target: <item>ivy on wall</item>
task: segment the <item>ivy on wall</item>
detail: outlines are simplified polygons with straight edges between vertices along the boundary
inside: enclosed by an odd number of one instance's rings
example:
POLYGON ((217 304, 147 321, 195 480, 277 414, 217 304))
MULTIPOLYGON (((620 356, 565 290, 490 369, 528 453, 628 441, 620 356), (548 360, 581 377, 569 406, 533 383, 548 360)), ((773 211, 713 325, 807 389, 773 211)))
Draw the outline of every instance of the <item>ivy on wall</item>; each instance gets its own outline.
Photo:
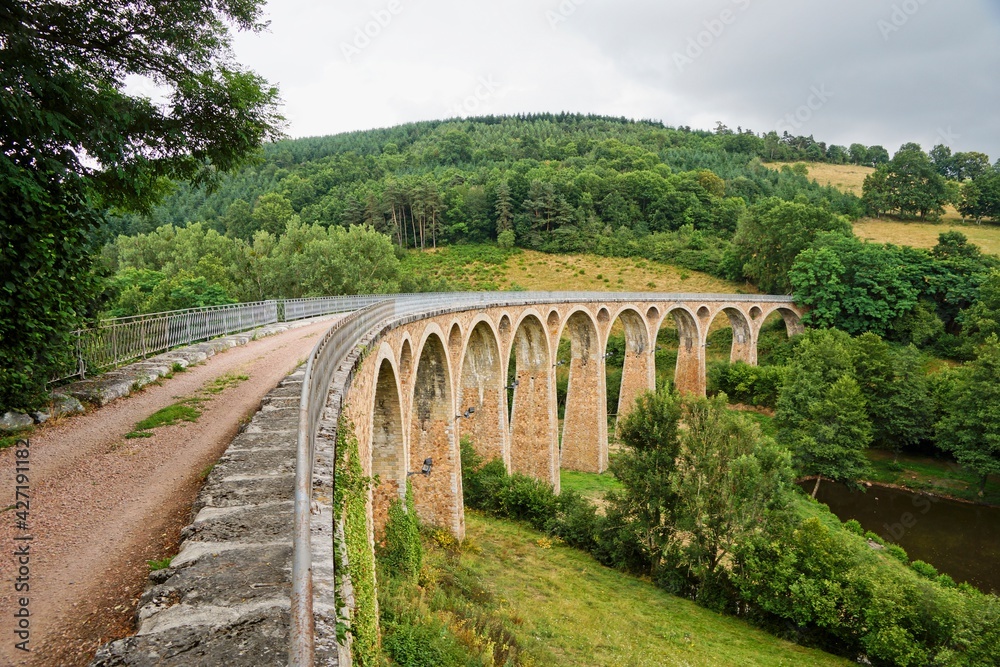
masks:
MULTIPOLYGON (((362 667, 373 667, 380 664, 379 634, 375 579, 375 563, 369 541, 366 505, 368 491, 372 482, 371 478, 365 476, 361 466, 357 439, 353 423, 342 415, 338 426, 337 445, 337 458, 334 487, 334 516, 344 517, 344 539, 348 560, 348 573, 354 589, 354 605, 347 630, 353 638, 352 649, 354 663, 362 667)), ((338 636, 342 634, 338 623, 338 636)))

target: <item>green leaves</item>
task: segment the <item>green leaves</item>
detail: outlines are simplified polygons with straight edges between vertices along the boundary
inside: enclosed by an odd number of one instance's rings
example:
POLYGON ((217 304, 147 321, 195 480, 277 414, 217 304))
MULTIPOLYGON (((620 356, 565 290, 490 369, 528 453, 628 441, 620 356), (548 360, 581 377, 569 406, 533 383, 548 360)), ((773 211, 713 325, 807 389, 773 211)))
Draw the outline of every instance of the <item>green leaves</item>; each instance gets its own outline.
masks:
MULTIPOLYGON (((0 306, 5 314, 0 326, 0 410, 34 407, 40 400, 51 377, 73 371, 71 331, 97 312, 100 291, 92 266, 104 207, 114 206, 145 211, 163 194, 163 177, 208 179, 219 170, 239 166, 263 140, 278 138, 281 119, 277 112, 277 91, 257 76, 230 62, 228 24, 258 31, 262 2, 255 0, 149 2, 138 0, 122 3, 70 3, 42 0, 30 4, 6 4, 0 16, 0 163, 0 306), (123 83, 128 76, 145 77, 166 88, 173 101, 167 110, 143 97, 126 94, 123 83)), ((172 297, 179 301, 216 302, 225 297, 194 277, 194 283, 178 286, 172 297)))
POLYGON ((935 427, 938 443, 941 448, 951 452, 961 464, 974 470, 982 476, 982 486, 985 487, 987 476, 993 474, 1000 474, 1000 342, 996 335, 992 335, 978 348, 975 360, 953 372, 950 385, 945 389, 942 405, 943 414, 935 427))
POLYGON ((774 198, 768 198, 752 206, 740 220, 733 243, 745 276, 754 281, 763 291, 773 293, 789 293, 792 288, 789 272, 799 253, 809 247, 821 232, 830 232, 846 237, 854 235, 848 221, 826 209, 803 202, 789 202, 774 198))

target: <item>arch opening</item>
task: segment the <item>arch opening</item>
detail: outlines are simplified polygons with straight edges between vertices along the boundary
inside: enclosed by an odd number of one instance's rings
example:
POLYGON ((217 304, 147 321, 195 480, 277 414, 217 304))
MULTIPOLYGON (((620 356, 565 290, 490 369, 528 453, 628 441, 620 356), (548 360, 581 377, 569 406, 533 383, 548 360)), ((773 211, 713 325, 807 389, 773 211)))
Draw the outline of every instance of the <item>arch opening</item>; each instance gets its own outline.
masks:
POLYGON ((410 419, 410 448, 409 473, 418 513, 423 522, 447 528, 460 539, 464 535, 464 519, 459 456, 454 435, 454 403, 452 399, 448 359, 442 339, 435 333, 431 333, 423 345, 416 368, 410 419), (425 475, 420 472, 430 458, 430 473, 425 475))
POLYGON ((474 327, 467 344, 463 359, 457 411, 462 417, 458 422, 460 438, 468 436, 478 454, 488 461, 501 457, 509 469, 509 449, 507 421, 508 417, 507 401, 498 340, 491 327, 485 322, 480 322, 474 327))
POLYGON ((407 464, 403 426, 401 398, 396 373, 390 361, 385 358, 379 368, 372 410, 371 448, 372 456, 372 474, 379 479, 379 485, 373 490, 373 511, 376 543, 383 541, 389 507, 393 500, 405 498, 407 464))
POLYGON ((765 366, 785 363, 791 356, 791 339, 805 330, 798 315, 792 310, 779 307, 771 310, 759 322, 756 337, 756 357, 759 365, 765 366))
POLYGON ((619 314, 610 330, 605 352, 606 362, 607 409, 609 417, 613 420, 616 428, 618 422, 632 410, 637 397, 644 392, 655 389, 655 361, 649 341, 647 324, 638 311, 626 309, 619 314))
POLYGON ((667 312, 668 317, 672 316, 676 329, 677 343, 676 363, 674 373, 674 387, 682 394, 706 395, 705 371, 705 351, 702 345, 698 320, 691 312, 681 307, 675 307, 667 312))
POLYGON ((733 363, 740 361, 752 365, 756 365, 756 347, 751 322, 742 311, 734 307, 728 307, 717 313, 710 324, 706 338, 706 361, 711 362, 721 362, 726 361, 733 363))

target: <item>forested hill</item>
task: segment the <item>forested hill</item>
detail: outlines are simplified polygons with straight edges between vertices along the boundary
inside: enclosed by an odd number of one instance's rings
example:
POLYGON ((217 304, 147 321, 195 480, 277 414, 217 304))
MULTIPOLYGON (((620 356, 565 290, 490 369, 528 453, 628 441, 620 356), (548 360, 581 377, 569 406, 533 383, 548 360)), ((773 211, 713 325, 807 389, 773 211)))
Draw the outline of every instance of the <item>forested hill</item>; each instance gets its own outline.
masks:
POLYGON ((132 235, 167 224, 181 226, 200 221, 229 236, 250 240, 258 229, 280 235, 294 215, 304 224, 339 225, 369 224, 405 247, 491 240, 510 230, 504 241, 525 247, 555 251, 574 251, 621 244, 653 233, 675 231, 687 225, 712 235, 730 236, 744 207, 770 195, 789 200, 799 197, 838 213, 857 215, 863 212, 859 198, 811 183, 802 172, 767 169, 761 161, 825 161, 878 166, 890 160, 888 152, 880 146, 829 146, 810 137, 766 135, 720 126, 713 132, 668 127, 659 122, 564 114, 421 122, 385 129, 285 141, 266 146, 260 163, 224 178, 212 194, 181 184, 149 217, 127 216, 114 219, 110 231, 132 235))

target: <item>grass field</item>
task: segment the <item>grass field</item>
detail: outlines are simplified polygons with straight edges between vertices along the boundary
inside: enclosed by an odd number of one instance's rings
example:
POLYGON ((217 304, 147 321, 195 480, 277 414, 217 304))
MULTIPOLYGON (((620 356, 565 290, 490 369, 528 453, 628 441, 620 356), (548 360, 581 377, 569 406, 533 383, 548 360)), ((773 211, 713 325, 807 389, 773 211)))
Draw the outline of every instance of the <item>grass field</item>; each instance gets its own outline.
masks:
MULTIPOLYGON (((860 237, 883 243, 890 243, 921 248, 930 248, 936 245, 940 233, 953 230, 961 231, 985 252, 992 254, 1000 254, 1000 227, 988 225, 978 225, 964 222, 961 215, 950 204, 939 222, 904 221, 866 218, 856 222, 854 226, 856 234, 860 237)), ((875 170, 873 168, 853 165, 834 165, 822 163, 805 163, 810 177, 821 185, 829 185, 841 190, 861 196, 864 179, 875 170)), ((772 163, 770 167, 779 169, 787 163, 772 163)))
POLYGON ((719 279, 703 273, 678 268, 643 259, 608 258, 595 255, 549 254, 527 250, 503 251, 494 246, 471 245, 442 248, 433 251, 413 251, 403 260, 403 271, 435 281, 443 279, 456 288, 470 290, 602 291, 706 292, 719 293, 754 292, 752 287, 719 279))
POLYGON ((950 231, 958 231, 964 234, 985 252, 991 254, 1000 254, 1000 227, 988 225, 970 225, 945 222, 937 223, 907 222, 890 220, 879 220, 867 218, 857 221, 853 227, 857 236, 882 243, 890 243, 928 249, 937 244, 939 234, 950 231))
MULTIPOLYGON (((808 170, 809 178, 816 181, 822 186, 832 186, 842 191, 852 193, 860 197, 862 193, 863 184, 866 177, 875 171, 874 168, 855 165, 835 165, 824 163, 804 163, 808 170)), ((797 163, 770 163, 769 167, 779 169, 786 165, 793 166, 797 163)))
MULTIPOLYGON (((517 639, 534 665, 651 667, 664 665, 711 666, 849 665, 849 661, 783 641, 731 617, 724 617, 668 594, 646 582, 605 567, 583 552, 555 543, 541 534, 515 523, 493 519, 467 511, 467 547, 459 551, 443 549, 428 541, 427 565, 440 572, 440 581, 476 582, 468 592, 468 604, 508 618, 516 629, 517 639)), ((432 593, 425 592, 425 601, 434 597, 432 593)))

